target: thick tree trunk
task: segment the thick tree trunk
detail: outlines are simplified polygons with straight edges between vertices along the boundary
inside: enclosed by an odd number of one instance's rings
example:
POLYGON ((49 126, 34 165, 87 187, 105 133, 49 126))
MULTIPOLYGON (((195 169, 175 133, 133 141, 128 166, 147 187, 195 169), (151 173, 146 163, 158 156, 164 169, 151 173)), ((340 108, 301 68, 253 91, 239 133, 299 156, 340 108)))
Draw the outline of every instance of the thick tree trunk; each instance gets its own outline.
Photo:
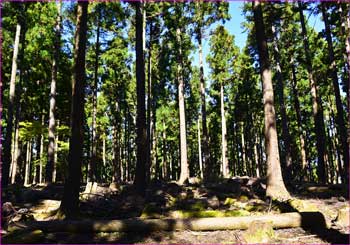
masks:
POLYGON ((274 103, 274 98, 269 56, 265 34, 262 10, 262 8, 259 1, 254 1, 253 4, 254 17, 256 36, 258 46, 260 66, 261 77, 263 85, 264 116, 265 126, 266 153, 267 155, 267 183, 266 196, 277 199, 287 199, 291 197, 285 187, 282 176, 279 156, 278 141, 276 127, 274 103))
POLYGON ((229 177, 229 170, 227 154, 227 135, 226 118, 225 114, 224 95, 224 87, 222 83, 221 82, 220 90, 221 110, 221 116, 222 136, 222 171, 224 179, 229 177))
POLYGON ((203 155, 201 156, 203 160, 202 161, 204 169, 204 178, 206 179, 210 178, 211 173, 212 169, 210 165, 209 144, 209 140, 207 127, 206 110, 206 98, 204 74, 203 58, 202 43, 202 31, 199 27, 197 35, 198 47, 199 55, 200 77, 200 87, 201 109, 202 123, 203 139, 202 143, 203 147, 203 155))
POLYGON ((11 162, 11 144, 12 140, 13 122, 13 115, 15 99, 15 88, 17 68, 17 60, 19 47, 19 43, 21 30, 21 25, 17 23, 16 30, 14 48, 13 52, 12 65, 10 84, 9 98, 7 112, 7 123, 5 140, 3 146, 5 146, 3 155, 2 168, 2 174, 1 178, 2 182, 2 187, 7 187, 9 180, 9 170, 11 162))
POLYGON ((146 181, 149 182, 151 177, 150 175, 152 163, 152 157, 151 159, 152 152, 152 148, 153 138, 151 134, 152 134, 152 121, 153 123, 152 116, 152 48, 153 30, 153 26, 151 22, 150 26, 148 54, 148 72, 147 77, 148 75, 148 81, 147 86, 148 84, 147 93, 147 148, 148 146, 147 153, 147 157, 148 157, 147 161, 146 174, 146 181))
POLYGON ((85 56, 87 36, 87 16, 88 2, 83 1, 79 1, 77 9, 77 17, 75 38, 74 59, 73 79, 72 84, 72 97, 71 120, 71 131, 68 160, 68 175, 65 182, 62 202, 59 210, 67 217, 72 217, 77 215, 79 211, 79 193, 81 177, 81 169, 83 157, 83 131, 84 103, 84 90, 86 81, 85 66, 85 56))
MULTIPOLYGON (((48 161, 46 167, 46 175, 45 182, 50 184, 53 180, 53 172, 54 158, 56 150, 55 145, 56 147, 55 138, 55 123, 56 91, 57 77, 58 71, 58 67, 60 48, 60 39, 61 17, 61 3, 59 0, 57 3, 57 9, 58 15, 57 15, 55 31, 54 52, 52 64, 52 76, 51 85, 50 98, 49 121, 49 130, 48 128, 49 133, 48 138, 49 138, 48 151, 48 161)), ((43 175, 40 171, 40 177, 43 175)), ((40 170, 42 171, 42 165, 40 170)))
POLYGON ((72 232, 76 233, 103 232, 112 232, 151 231, 171 231, 182 230, 205 231, 223 230, 246 229, 253 224, 253 222, 271 223, 273 228, 294 228, 298 227, 309 228, 326 228, 326 222, 324 216, 319 212, 295 212, 293 213, 287 213, 271 215, 236 217, 202 218, 180 219, 137 219, 115 220, 103 220, 95 221, 91 220, 71 221, 42 221, 28 222, 22 226, 34 229, 39 229, 45 232, 72 232))
POLYGON ((184 93, 184 82, 182 72, 182 62, 181 31, 179 27, 176 30, 176 38, 179 52, 178 57, 177 71, 178 85, 178 95, 180 126, 180 165, 181 169, 179 181, 178 180, 179 184, 183 184, 189 177, 189 169, 187 159, 187 151, 186 128, 185 108, 184 93))
POLYGON ((143 45, 144 41, 144 21, 143 12, 144 10, 142 2, 135 2, 136 12, 136 61, 137 101, 137 113, 136 126, 137 134, 136 138, 137 148, 137 155, 135 177, 134 184, 137 190, 140 194, 144 194, 146 185, 146 178, 147 144, 146 114, 145 101, 145 92, 144 51, 143 45))
POLYGON ((299 9, 300 19, 302 30, 302 35, 304 43, 304 47, 306 60, 305 60, 308 73, 308 78, 310 83, 312 100, 312 104, 313 114, 315 125, 316 142, 318 157, 318 164, 317 171, 318 181, 322 183, 326 182, 325 168, 326 156, 326 151, 324 141, 325 143, 325 132, 323 111, 320 103, 321 99, 318 95, 317 83, 314 77, 311 56, 311 52, 309 47, 309 43, 307 38, 307 34, 306 25, 303 13, 302 4, 299 0, 298 5, 299 9))
MULTIPOLYGON (((328 46, 328 54, 330 67, 329 67, 331 74, 333 83, 337 112, 336 116, 337 126, 338 132, 339 132, 340 144, 343 156, 344 166, 349 166, 349 158, 348 154, 349 150, 349 147, 347 143, 347 137, 345 133, 340 133, 341 132, 346 132, 346 127, 344 119, 344 112, 340 92, 337 72, 336 61, 334 55, 334 51, 331 31, 326 8, 325 3, 321 3, 322 14, 325 25, 326 37, 327 42, 328 46)), ((347 176, 345 170, 342 179, 345 183, 347 176)))
POLYGON ((290 182, 292 175, 292 157, 291 150, 290 137, 288 125, 288 117, 286 111, 284 96, 284 86, 281 67, 280 62, 280 54, 278 46, 278 40, 277 33, 274 26, 272 24, 272 32, 274 36, 273 39, 274 52, 273 52, 276 63, 277 86, 278 97, 280 106, 281 119, 282 123, 282 136, 284 144, 285 161, 285 165, 283 170, 285 179, 286 182, 290 182))

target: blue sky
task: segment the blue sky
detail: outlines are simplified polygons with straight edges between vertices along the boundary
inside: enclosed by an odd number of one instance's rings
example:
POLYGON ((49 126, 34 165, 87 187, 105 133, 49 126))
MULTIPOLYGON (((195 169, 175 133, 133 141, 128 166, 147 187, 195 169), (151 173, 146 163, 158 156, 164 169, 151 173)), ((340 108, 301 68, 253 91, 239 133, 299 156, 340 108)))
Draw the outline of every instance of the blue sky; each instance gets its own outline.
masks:
MULTIPOLYGON (((242 9, 243 7, 244 1, 229 1, 229 14, 231 15, 231 19, 224 24, 225 28, 232 34, 235 36, 235 44, 242 50, 245 45, 247 37, 247 32, 245 32, 241 25, 245 20, 242 9)), ((324 27, 323 21, 320 18, 320 16, 316 16, 310 15, 306 11, 304 13, 308 19, 308 24, 312 27, 314 27, 316 31, 320 32, 324 27)), ((208 65, 206 61, 206 57, 209 52, 209 40, 210 36, 206 34, 206 38, 203 41, 203 46, 204 68, 204 73, 206 77, 208 75, 209 69, 208 65)), ((198 52, 193 53, 193 61, 195 66, 199 66, 198 61, 198 52)), ((212 25, 210 29, 207 33, 212 29, 214 29, 218 23, 213 25, 212 25)))

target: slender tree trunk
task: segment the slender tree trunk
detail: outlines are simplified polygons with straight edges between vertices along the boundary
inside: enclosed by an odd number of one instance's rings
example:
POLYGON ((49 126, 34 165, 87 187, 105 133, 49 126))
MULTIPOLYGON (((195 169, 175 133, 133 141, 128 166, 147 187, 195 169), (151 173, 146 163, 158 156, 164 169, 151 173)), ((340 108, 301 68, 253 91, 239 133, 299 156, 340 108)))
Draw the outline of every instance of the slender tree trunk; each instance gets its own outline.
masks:
MULTIPOLYGON (((59 136, 60 135, 56 134, 55 139, 55 150, 53 166, 53 173, 52 182, 55 183, 57 178, 57 166, 58 150, 58 142, 59 136)), ((57 122, 57 127, 59 127, 59 119, 57 122)))
POLYGON ((150 180, 150 173, 152 158, 151 159, 152 151, 152 145, 153 141, 151 133, 152 133, 152 80, 152 48, 153 30, 153 26, 151 22, 150 26, 148 54, 148 81, 147 86, 148 84, 147 93, 147 143, 148 151, 147 155, 148 159, 147 158, 146 177, 146 181, 149 182, 150 180))
MULTIPOLYGON (((347 26, 346 48, 347 61, 348 73, 348 80, 347 89, 348 87, 347 96, 348 118, 348 125, 347 138, 348 150, 347 155, 348 153, 348 159, 350 159, 350 146, 349 148, 350 142, 350 9, 348 9, 347 12, 347 26)), ((346 179, 346 183, 349 183, 349 176, 350 168, 350 164, 344 166, 346 175, 345 181, 346 179)))
POLYGON ((204 70, 203 61, 202 40, 202 31, 200 27, 198 30, 197 36, 198 46, 199 55, 200 77, 200 86, 201 108, 202 123, 203 139, 203 155, 200 157, 203 157, 202 164, 203 162, 204 172, 204 178, 206 179, 210 178, 210 174, 212 170, 211 166, 209 166, 210 164, 209 145, 208 138, 209 140, 207 127, 206 110, 206 100, 205 87, 204 70))
POLYGON ((320 103, 321 99, 318 95, 317 83, 314 77, 312 64, 311 57, 311 52, 309 47, 309 43, 307 38, 307 34, 306 25, 303 13, 302 4, 299 0, 298 4, 301 24, 302 30, 302 35, 304 43, 304 47, 306 59, 305 61, 306 63, 311 90, 312 100, 313 115, 315 123, 316 144, 317 148, 318 158, 318 165, 317 169, 318 181, 325 184, 326 180, 325 169, 326 151, 324 141, 325 143, 325 132, 323 111, 320 103))
POLYGON ((61 203, 60 210, 65 216, 69 218, 77 215, 79 211, 79 193, 81 177, 81 169, 83 157, 83 131, 84 103, 84 92, 86 80, 85 67, 85 61, 87 34, 87 16, 88 2, 79 0, 77 10, 77 17, 75 38, 74 59, 73 79, 72 84, 72 97, 71 120, 71 131, 68 160, 68 175, 65 182, 63 198, 61 203))
POLYGON ((25 168, 24 185, 24 186, 28 186, 30 181, 30 176, 31 170, 30 172, 31 154, 31 141, 30 139, 27 143, 26 150, 26 155, 25 168))
POLYGON ((144 52, 143 44, 144 42, 144 19, 143 12, 144 10, 142 2, 135 2, 136 12, 136 65, 137 97, 137 113, 136 126, 137 134, 136 138, 137 148, 137 155, 135 177, 134 184, 138 192, 143 195, 145 193, 146 181, 147 142, 146 116, 145 99, 145 93, 144 52))
MULTIPOLYGON (((344 119, 344 112, 340 92, 338 80, 336 61, 334 55, 334 50, 333 45, 332 36, 329 23, 327 11, 325 5, 325 3, 321 3, 322 14, 325 24, 326 38, 328 46, 328 54, 330 67, 329 68, 331 73, 333 84, 337 111, 336 118, 338 132, 346 132, 346 127, 344 119)), ((349 152, 349 147, 347 143, 347 137, 345 133, 339 133, 340 140, 344 163, 345 167, 349 165, 349 157, 347 153, 349 152)), ((344 170, 343 181, 347 178, 345 170, 344 170)))
POLYGON ((165 123, 163 119, 162 121, 162 125, 163 129, 162 136, 162 161, 163 175, 165 180, 169 180, 169 172, 167 166, 167 155, 166 138, 166 132, 165 123))
POLYGON ((305 139, 305 135, 304 131, 302 127, 302 118, 301 114, 299 98, 299 94, 297 88, 297 81, 295 67, 294 63, 294 59, 292 57, 290 64, 291 64, 292 72, 292 91, 294 99, 294 107, 296 112, 297 122, 299 133, 300 147, 301 151, 301 155, 302 171, 306 178, 306 169, 308 165, 307 160, 307 155, 305 139))
POLYGON ((247 163, 246 150, 246 146, 244 132, 245 131, 244 128, 244 123, 242 120, 241 125, 242 132, 241 135, 241 146, 242 162, 242 173, 243 175, 247 175, 247 163))
POLYGON ((221 116, 222 136, 222 166, 223 176, 224 178, 228 178, 229 176, 229 170, 227 154, 227 135, 226 118, 225 114, 224 95, 224 87, 222 83, 221 82, 220 88, 221 108, 221 116))
MULTIPOLYGON (((39 171, 39 182, 40 184, 43 183, 43 156, 44 140, 44 134, 41 134, 40 143, 40 154, 39 171)), ((45 120, 45 116, 43 112, 42 117, 42 128, 44 128, 45 120)), ((47 181, 47 183, 51 183, 51 181, 47 181)), ((46 179, 47 177, 48 179, 47 175, 48 176, 46 172, 46 179)), ((50 129, 49 130, 50 132, 50 129)), ((47 168, 48 170, 48 167, 47 168)))
MULTIPOLYGON (((56 149, 55 136, 55 123, 56 91, 57 77, 58 71, 58 67, 60 48, 60 36, 61 14, 61 1, 57 1, 57 7, 58 15, 57 15, 55 31, 54 52, 52 64, 52 76, 51 85, 50 98, 49 121, 49 134, 48 139, 49 137, 48 152, 48 161, 46 167, 46 177, 45 179, 46 183, 52 183, 53 177, 53 172, 54 158, 56 149)), ((42 172, 42 164, 41 166, 41 170, 42 172)), ((40 176, 41 178, 41 172, 40 176)))
POLYGON ((199 164, 200 176, 202 180, 204 176, 203 175, 203 167, 202 156, 201 143, 201 139, 200 124, 200 120, 199 117, 197 121, 198 135, 198 154, 199 164))
POLYGON ((254 145, 255 165, 255 169, 256 177, 260 178, 260 169, 259 171, 260 165, 259 160, 258 145, 258 139, 256 135, 254 145))
POLYGON ((90 181, 98 181, 99 179, 97 175, 97 125, 96 121, 97 109, 97 101, 98 79, 98 71, 99 63, 100 41, 100 13, 98 9, 97 11, 97 19, 96 40, 95 54, 94 73, 93 98, 93 102, 92 123, 92 136, 91 140, 92 152, 90 167, 90 171, 89 175, 90 181))
POLYGON ((280 110, 282 123, 282 136, 284 144, 285 160, 285 165, 283 171, 286 182, 290 182, 292 175, 292 161, 291 150, 290 137, 288 125, 288 117, 286 111, 284 96, 284 87, 281 67, 280 62, 280 54, 278 46, 278 39, 276 30, 274 25, 272 25, 272 32, 274 36, 273 39, 274 52, 273 52, 276 63, 277 87, 278 97, 280 106, 280 110))
POLYGON ((12 140, 13 120, 13 114, 15 99, 15 85, 16 81, 17 63, 18 52, 19 48, 19 44, 21 29, 21 25, 17 23, 16 30, 14 48, 13 52, 12 65, 10 84, 9 98, 7 114, 7 123, 5 140, 3 146, 5 146, 2 164, 2 177, 1 175, 2 183, 3 188, 7 186, 9 181, 9 170, 11 162, 11 144, 12 140))
POLYGON ((180 126, 180 163, 181 169, 179 181, 178 180, 179 184, 183 184, 189 177, 189 169, 187 159, 187 151, 186 128, 185 108, 184 93, 184 82, 182 72, 182 62, 181 31, 179 27, 176 30, 176 38, 178 46, 178 53, 179 51, 178 58, 177 70, 178 86, 178 95, 180 126))
POLYGON ((261 77, 263 85, 264 116, 265 126, 266 153, 267 155, 267 183, 266 196, 277 199, 289 199, 290 195, 286 189, 283 181, 279 156, 278 141, 276 127, 274 103, 274 98, 271 72, 270 67, 270 63, 265 34, 262 10, 261 5, 259 1, 254 1, 253 4, 254 17, 256 36, 258 47, 260 66, 261 77))
POLYGON ((18 120, 16 115, 15 130, 15 134, 14 147, 13 160, 13 164, 11 178, 11 184, 14 184, 16 180, 17 170, 17 163, 19 148, 18 149, 19 139, 19 129, 17 120, 18 120))

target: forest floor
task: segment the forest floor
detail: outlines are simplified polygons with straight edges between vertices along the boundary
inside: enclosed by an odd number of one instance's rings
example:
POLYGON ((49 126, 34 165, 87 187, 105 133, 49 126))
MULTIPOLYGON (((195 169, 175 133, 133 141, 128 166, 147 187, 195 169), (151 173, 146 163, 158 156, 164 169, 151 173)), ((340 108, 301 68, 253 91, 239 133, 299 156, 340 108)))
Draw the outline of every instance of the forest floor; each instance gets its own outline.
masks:
MULTIPOLYGON (((295 244, 330 244, 349 243, 350 226, 349 215, 349 199, 344 192, 344 186, 320 186, 313 184, 305 184, 301 186, 295 186, 291 192, 294 198, 305 200, 312 209, 321 212, 324 216, 329 227, 320 231, 300 228, 268 229, 265 235, 251 227, 245 230, 194 231, 190 230, 178 231, 131 232, 70 233, 60 231, 40 233, 36 235, 13 232, 19 224, 33 220, 52 220, 54 211, 59 207, 63 191, 63 186, 59 184, 46 186, 35 186, 27 187, 11 186, 3 191, 2 199, 9 207, 2 208, 3 243, 118 243, 211 244, 215 243, 230 244, 244 243, 295 244), (345 209, 347 213, 345 221, 337 218, 339 211, 345 209), (8 227, 4 221, 8 220, 8 227)), ((194 179, 191 184, 180 186, 175 183, 153 182, 146 191, 145 197, 138 196, 130 184, 119 185, 113 184, 86 185, 81 187, 81 219, 87 219, 102 220, 136 218, 146 219, 159 218, 190 218, 215 217, 252 216, 290 212, 286 206, 264 199, 265 181, 255 178, 241 177, 205 185, 200 184, 194 179)))

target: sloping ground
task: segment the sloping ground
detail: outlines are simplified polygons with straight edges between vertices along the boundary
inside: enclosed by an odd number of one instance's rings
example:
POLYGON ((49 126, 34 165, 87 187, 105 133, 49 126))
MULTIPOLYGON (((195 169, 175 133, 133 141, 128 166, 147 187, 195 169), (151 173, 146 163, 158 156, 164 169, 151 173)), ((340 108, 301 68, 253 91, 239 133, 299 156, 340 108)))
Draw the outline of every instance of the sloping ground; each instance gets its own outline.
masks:
MULTIPOLYGON (((130 185, 119 186, 115 185, 90 185, 89 191, 82 186, 81 204, 82 218, 86 217, 97 220, 104 219, 121 219, 137 217, 144 218, 187 218, 241 216, 252 216, 285 212, 281 206, 263 199, 264 181, 252 178, 237 178, 229 180, 224 180, 220 183, 205 185, 195 183, 182 187, 174 183, 154 182, 147 191, 145 198, 138 196, 130 185)), ((312 206, 313 211, 321 211, 329 225, 329 229, 308 231, 301 228, 278 229, 274 230, 269 226, 263 226, 256 230, 253 226, 244 231, 236 230, 206 231, 194 231, 186 230, 182 231, 128 232, 118 232, 79 234, 60 232, 44 233, 40 231, 35 231, 31 233, 19 234, 19 238, 11 239, 12 243, 68 243, 254 243, 258 242, 267 243, 323 244, 336 243, 348 243, 349 225, 342 222, 334 222, 337 217, 339 210, 349 206, 347 200, 338 193, 332 190, 333 197, 327 196, 314 196, 318 189, 323 193, 325 188, 311 189, 311 195, 307 195, 306 202, 312 206)), ((59 200, 63 190, 62 186, 48 186, 50 187, 10 188, 3 193, 3 200, 11 201, 16 212, 13 216, 13 221, 20 222, 26 220, 51 220, 55 209, 59 207, 59 200)), ((306 196, 298 196, 300 200, 306 196)), ((303 193, 302 189, 297 192, 303 193)), ((345 214, 349 213, 347 208, 345 214)))

